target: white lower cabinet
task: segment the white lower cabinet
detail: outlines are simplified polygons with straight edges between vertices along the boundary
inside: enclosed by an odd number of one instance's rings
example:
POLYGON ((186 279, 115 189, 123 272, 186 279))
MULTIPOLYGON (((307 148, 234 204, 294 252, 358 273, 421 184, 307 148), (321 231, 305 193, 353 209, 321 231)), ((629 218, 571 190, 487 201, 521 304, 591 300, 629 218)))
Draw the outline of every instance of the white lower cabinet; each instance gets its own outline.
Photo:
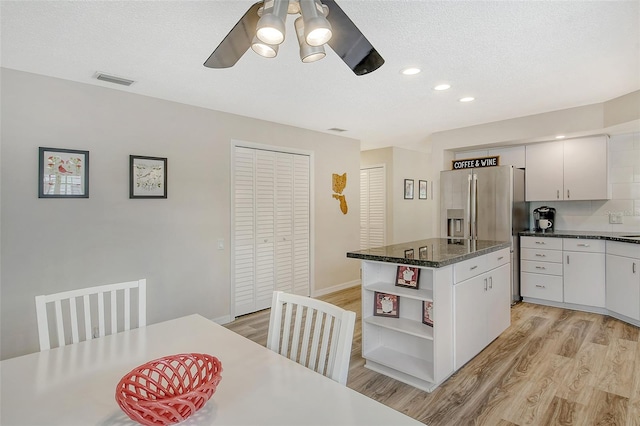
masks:
POLYGON ((606 306, 609 311, 640 322, 640 245, 607 241, 606 270, 606 306))
POLYGON ((563 279, 562 248, 562 240, 557 238, 531 237, 521 237, 521 293, 525 300, 532 299, 548 300, 554 302, 563 302, 563 279))
POLYGON ((566 237, 563 241, 563 252, 564 268, 563 273, 564 295, 564 302, 575 304, 601 308, 605 308, 605 240, 566 239, 566 237))
POLYGON ((459 369, 481 351, 510 325, 510 265, 507 264, 455 284, 454 289, 455 311, 455 368, 459 369))

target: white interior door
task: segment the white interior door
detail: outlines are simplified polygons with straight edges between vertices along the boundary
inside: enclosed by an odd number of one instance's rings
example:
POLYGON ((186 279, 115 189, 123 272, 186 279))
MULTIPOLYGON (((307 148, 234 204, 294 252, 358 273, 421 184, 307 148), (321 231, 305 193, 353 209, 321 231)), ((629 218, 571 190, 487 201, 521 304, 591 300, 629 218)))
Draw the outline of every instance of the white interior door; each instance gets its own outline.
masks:
POLYGON ((373 247, 380 247, 386 245, 386 235, 385 231, 386 217, 386 187, 385 183, 386 175, 384 165, 360 170, 360 198, 361 204, 360 227, 360 249, 365 249, 373 247))
POLYGON ((272 293, 275 289, 309 296, 311 275, 310 246, 310 158, 304 155, 237 146, 234 149, 233 174, 233 228, 232 291, 234 303, 234 317, 270 307, 272 293))

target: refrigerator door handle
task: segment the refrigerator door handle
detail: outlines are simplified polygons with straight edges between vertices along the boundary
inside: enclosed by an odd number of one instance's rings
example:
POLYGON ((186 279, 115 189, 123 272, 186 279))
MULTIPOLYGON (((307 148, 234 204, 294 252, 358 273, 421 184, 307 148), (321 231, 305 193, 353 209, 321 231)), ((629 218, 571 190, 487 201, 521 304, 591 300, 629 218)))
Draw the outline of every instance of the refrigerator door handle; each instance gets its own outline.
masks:
POLYGON ((472 196, 472 178, 473 176, 470 172, 468 175, 467 201, 466 216, 467 226, 469 233, 469 238, 472 238, 472 234, 473 230, 472 225, 471 200, 472 196))
POLYGON ((477 192, 478 180, 477 176, 474 172, 472 176, 471 201, 471 213, 470 211, 471 219, 471 228, 470 239, 477 239, 477 192))

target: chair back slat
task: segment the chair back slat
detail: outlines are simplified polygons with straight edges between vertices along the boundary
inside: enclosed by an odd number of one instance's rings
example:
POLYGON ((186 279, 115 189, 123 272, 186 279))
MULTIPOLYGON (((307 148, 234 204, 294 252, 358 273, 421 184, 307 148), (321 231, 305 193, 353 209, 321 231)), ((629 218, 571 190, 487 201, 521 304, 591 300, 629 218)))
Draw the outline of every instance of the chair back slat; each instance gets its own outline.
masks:
POLYGON ((146 326, 146 279, 141 280, 100 286, 63 292, 49 295, 41 295, 35 297, 40 350, 46 350, 51 348, 51 342, 48 304, 52 305, 55 322, 56 339, 59 346, 103 336, 125 330, 129 330, 132 326, 131 321, 132 309, 138 311, 138 320, 137 327, 146 326), (137 289, 137 306, 132 306, 131 294, 132 289, 137 289), (77 307, 81 299, 82 308, 77 307), (97 322, 97 333, 92 332, 96 327, 97 322), (105 292, 108 294, 105 301, 105 292), (120 300, 122 305, 117 305, 120 300))
POLYGON ((354 312, 347 311, 329 303, 307 297, 276 291, 273 296, 267 343, 268 348, 342 384, 346 384, 348 373, 352 342, 356 316, 354 312))
POLYGON ((78 320, 77 309, 77 304, 76 306, 77 301, 75 297, 69 299, 70 317, 72 336, 72 343, 78 343, 79 341, 78 325, 77 318, 78 320))
POLYGON ((90 298, 88 294, 85 294, 83 297, 84 314, 85 322, 85 340, 89 340, 93 338, 91 322, 91 317, 88 313, 90 312, 90 298))

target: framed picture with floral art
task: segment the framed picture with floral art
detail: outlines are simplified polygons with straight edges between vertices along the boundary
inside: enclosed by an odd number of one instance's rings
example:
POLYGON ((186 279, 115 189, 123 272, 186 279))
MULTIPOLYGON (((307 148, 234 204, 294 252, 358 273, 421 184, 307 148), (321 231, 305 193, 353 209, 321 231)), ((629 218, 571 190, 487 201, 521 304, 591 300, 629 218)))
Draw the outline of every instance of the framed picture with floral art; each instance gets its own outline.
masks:
POLYGON ((40 147, 39 150, 39 167, 38 198, 89 198, 89 151, 40 147))
POLYGON ((130 155, 130 185, 129 198, 167 198, 167 158, 139 156, 130 155))

